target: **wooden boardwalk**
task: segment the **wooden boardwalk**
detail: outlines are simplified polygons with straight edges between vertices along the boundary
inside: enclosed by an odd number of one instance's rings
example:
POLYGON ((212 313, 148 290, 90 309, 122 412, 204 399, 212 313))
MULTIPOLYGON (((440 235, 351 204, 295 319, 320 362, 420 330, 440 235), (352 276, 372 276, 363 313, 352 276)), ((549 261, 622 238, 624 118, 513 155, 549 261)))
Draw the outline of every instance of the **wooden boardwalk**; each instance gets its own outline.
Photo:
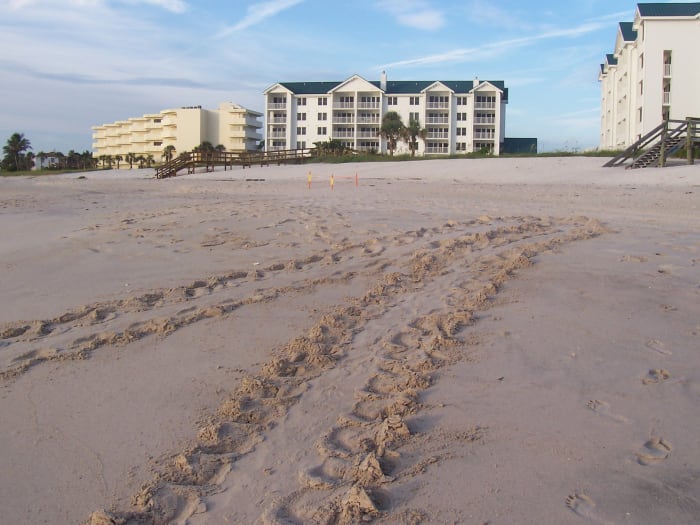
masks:
POLYGON ((312 149, 302 149, 267 151, 227 152, 214 151, 210 152, 184 152, 175 158, 156 168, 156 178, 160 179, 177 176, 180 171, 187 169, 188 174, 194 173, 197 168, 205 167, 207 172, 214 171, 216 166, 224 166, 224 170, 238 166, 244 168, 259 164, 263 166, 274 164, 299 164, 312 157, 312 149))

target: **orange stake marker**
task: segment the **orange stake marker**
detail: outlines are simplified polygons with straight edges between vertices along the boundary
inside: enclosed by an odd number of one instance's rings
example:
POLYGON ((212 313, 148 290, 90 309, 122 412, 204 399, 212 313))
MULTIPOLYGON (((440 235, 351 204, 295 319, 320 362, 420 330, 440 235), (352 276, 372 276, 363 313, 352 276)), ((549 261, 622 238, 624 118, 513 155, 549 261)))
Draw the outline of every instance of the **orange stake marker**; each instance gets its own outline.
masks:
POLYGON ((331 175, 330 180, 330 185, 332 191, 334 188, 334 175, 331 175))
POLYGON ((307 177, 308 189, 311 189, 312 177, 312 175, 310 171, 309 170, 307 177))

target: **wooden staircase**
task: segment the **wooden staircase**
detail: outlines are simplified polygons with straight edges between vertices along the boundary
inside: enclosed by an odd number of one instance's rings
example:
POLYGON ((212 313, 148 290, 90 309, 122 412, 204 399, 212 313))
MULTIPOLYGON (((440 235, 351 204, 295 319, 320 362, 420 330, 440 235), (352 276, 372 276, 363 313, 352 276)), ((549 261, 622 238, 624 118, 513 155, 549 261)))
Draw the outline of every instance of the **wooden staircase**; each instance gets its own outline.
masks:
POLYGON ((623 165, 629 158, 633 161, 625 168, 630 169, 643 168, 653 166, 664 167, 668 157, 679 150, 684 146, 688 148, 688 161, 692 164, 694 157, 694 144, 700 144, 700 119, 694 118, 688 118, 684 120, 667 120, 642 137, 625 150, 604 164, 604 167, 613 167, 623 165))

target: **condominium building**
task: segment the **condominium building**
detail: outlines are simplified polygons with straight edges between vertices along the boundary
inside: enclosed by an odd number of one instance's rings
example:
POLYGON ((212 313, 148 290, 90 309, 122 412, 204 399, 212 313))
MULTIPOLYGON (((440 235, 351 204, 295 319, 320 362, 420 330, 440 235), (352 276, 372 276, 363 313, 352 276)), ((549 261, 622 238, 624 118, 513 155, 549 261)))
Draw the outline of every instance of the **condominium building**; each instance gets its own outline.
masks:
POLYGON ((600 146, 604 149, 621 149, 629 146, 667 119, 681 119, 700 116, 700 53, 700 3, 641 3, 637 5, 633 22, 619 22, 614 52, 607 55, 600 67, 599 79, 601 83, 601 127, 600 146))
MULTIPOLYGON (((313 147, 315 142, 337 139, 345 146, 355 150, 386 153, 388 144, 379 135, 383 116, 391 111, 397 112, 406 126, 413 118, 426 130, 426 139, 419 142, 418 154, 448 154, 486 150, 498 155, 504 142, 505 120, 505 106, 508 100, 508 91, 503 81, 431 81, 388 81, 384 72, 379 81, 369 81, 355 74, 342 82, 282 82, 274 84, 265 91, 265 145, 267 151, 313 147)), ((399 141, 397 153, 408 152, 408 144, 399 141)))
POLYGON ((206 110, 198 106, 164 110, 157 113, 93 127, 93 148, 95 156, 108 155, 125 155, 129 153, 140 155, 150 155, 159 160, 167 146, 174 146, 177 153, 191 150, 203 142, 209 142, 214 146, 223 145, 227 152, 255 150, 262 137, 259 131, 262 127, 261 119, 262 113, 253 111, 232 103, 220 103, 218 110, 206 110))

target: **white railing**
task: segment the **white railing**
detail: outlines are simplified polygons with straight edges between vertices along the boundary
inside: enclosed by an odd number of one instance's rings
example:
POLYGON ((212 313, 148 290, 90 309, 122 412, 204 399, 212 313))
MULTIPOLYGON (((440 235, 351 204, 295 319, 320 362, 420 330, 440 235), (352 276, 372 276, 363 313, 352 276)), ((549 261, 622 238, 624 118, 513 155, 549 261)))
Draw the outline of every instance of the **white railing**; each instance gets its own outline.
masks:
POLYGON ((663 92, 663 105, 670 105, 671 103, 671 93, 669 92, 663 92))
POLYGON ((286 118, 279 117, 277 118, 273 118, 268 121, 272 123, 286 124, 287 121, 286 118))
POLYGON ((286 149, 286 146, 272 146, 268 148, 267 151, 282 151, 286 149))
POLYGON ((450 122, 449 121, 448 117, 427 117, 426 119, 426 123, 429 124, 447 124, 450 122))
POLYGON ((333 104, 333 108, 338 109, 351 109, 355 107, 354 102, 336 102, 333 104))
POLYGON ((476 102, 475 104, 475 108, 478 109, 495 109, 496 107, 496 103, 494 102, 476 102))
POLYGON ((426 154, 443 154, 448 153, 448 148, 446 147, 437 147, 427 146, 425 150, 426 154))
POLYGON ((495 124, 495 118, 491 117, 475 117, 474 122, 480 124, 495 124))
POLYGON ((359 151, 370 151, 375 150, 375 151, 379 149, 379 144, 377 143, 376 145, 370 146, 356 146, 355 150, 356 149, 359 151))
POLYGON ((333 118, 333 122, 336 123, 354 123, 354 117, 338 117, 334 116, 333 118))
POLYGON ((381 106, 379 102, 359 102, 358 104, 358 108, 363 109, 377 109, 381 106))
POLYGON ((379 117, 375 117, 358 117, 357 122, 360 123, 368 123, 370 124, 375 123, 379 123, 380 121, 379 117))
POLYGON ((286 109, 286 103, 269 103, 268 105, 268 109, 273 110, 286 109))
POLYGON ((429 109, 448 109, 449 107, 449 102, 428 102, 426 107, 429 109))
POLYGON ((354 138, 354 132, 352 131, 343 131, 345 132, 334 131, 333 133, 333 137, 344 138, 354 138))
POLYGON ((484 131, 480 132, 475 132, 474 134, 474 138, 477 139, 481 139, 492 140, 496 137, 494 133, 482 132, 484 131))
POLYGON ((432 139, 445 139, 449 138, 449 137, 448 133, 446 133, 428 132, 427 137, 427 138, 432 139))
POLYGON ((268 136, 272 138, 284 138, 286 137, 286 133, 282 132, 273 132, 268 135, 268 136))
POLYGON ((362 131, 358 132, 357 136, 361 138, 374 138, 378 136, 379 130, 377 130, 372 132, 362 131))
POLYGON ((664 76, 666 77, 670 77, 671 75, 671 64, 669 63, 665 63, 664 66, 664 76))

